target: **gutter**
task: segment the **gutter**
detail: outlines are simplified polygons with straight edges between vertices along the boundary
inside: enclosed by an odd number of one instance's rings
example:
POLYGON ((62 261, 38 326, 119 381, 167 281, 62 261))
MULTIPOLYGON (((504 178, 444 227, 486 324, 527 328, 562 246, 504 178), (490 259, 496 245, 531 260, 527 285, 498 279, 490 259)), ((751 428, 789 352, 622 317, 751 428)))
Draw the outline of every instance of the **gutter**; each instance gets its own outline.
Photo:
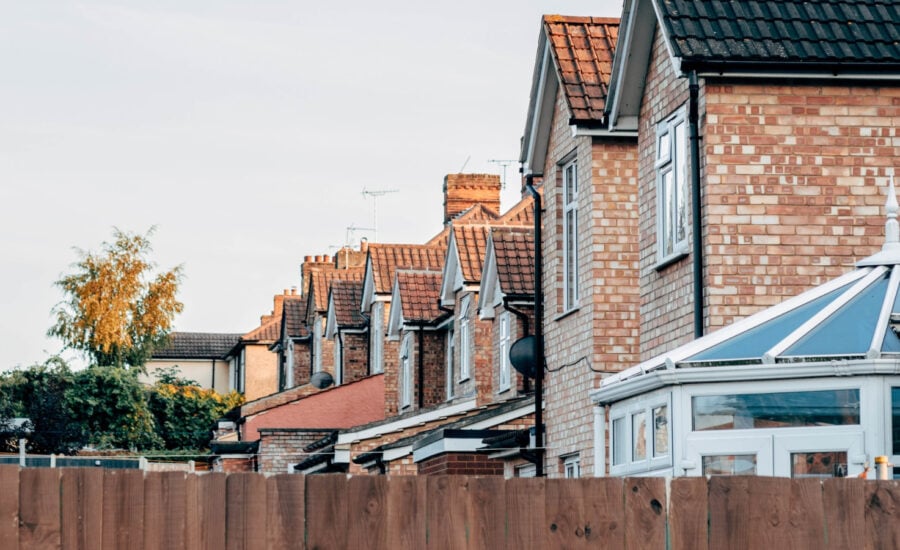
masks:
POLYGON ((703 270, 701 204, 699 144, 699 85, 696 71, 692 71, 689 76, 689 132, 692 198, 693 289, 694 311, 694 339, 703 337, 704 328, 703 307, 703 270))

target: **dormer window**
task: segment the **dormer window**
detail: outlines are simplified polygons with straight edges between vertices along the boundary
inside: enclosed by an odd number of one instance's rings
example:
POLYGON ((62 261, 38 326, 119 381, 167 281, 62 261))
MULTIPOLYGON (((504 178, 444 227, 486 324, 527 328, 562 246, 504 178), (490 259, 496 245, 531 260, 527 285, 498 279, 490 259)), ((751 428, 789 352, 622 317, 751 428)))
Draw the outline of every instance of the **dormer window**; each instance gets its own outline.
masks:
POLYGON ((460 362, 459 375, 459 382, 469 379, 470 375, 472 357, 473 349, 472 351, 471 329, 469 317, 469 313, 471 300, 471 295, 467 295, 461 300, 458 318, 458 322, 460 341, 459 358, 460 362))

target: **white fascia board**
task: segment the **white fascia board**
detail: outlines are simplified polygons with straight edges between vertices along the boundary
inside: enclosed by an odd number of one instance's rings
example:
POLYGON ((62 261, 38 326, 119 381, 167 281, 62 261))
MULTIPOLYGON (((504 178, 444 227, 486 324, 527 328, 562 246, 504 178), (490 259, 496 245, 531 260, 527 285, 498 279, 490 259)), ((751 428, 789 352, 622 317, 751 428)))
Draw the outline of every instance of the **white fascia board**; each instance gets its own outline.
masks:
POLYGON ((454 404, 417 415, 396 420, 396 421, 356 431, 340 433, 336 444, 341 444, 364 440, 405 429, 416 425, 467 412, 476 408, 476 400, 472 399, 467 401, 454 404))
POLYGON ((523 417, 534 412, 534 405, 533 403, 496 416, 467 426, 463 429, 470 430, 478 430, 489 429, 497 426, 523 417))
POLYGON ((814 300, 867 275, 867 270, 854 270, 808 291, 722 328, 708 335, 678 347, 667 353, 662 354, 603 379, 601 383, 601 388, 619 383, 643 373, 663 367, 674 368, 674 364, 723 342, 741 333, 775 318, 810 301, 814 300))
POLYGON ((399 277, 395 276, 392 290, 391 301, 391 306, 389 314, 387 336, 392 337, 398 335, 404 323, 404 320, 402 314, 402 304, 399 287, 399 277))
POLYGON ((442 438, 413 451, 413 461, 418 462, 446 452, 474 452, 484 447, 483 438, 442 438))
POLYGON ((817 361, 798 363, 757 364, 721 367, 697 367, 655 371, 647 374, 607 388, 600 388, 589 392, 590 400, 598 405, 612 404, 621 400, 651 392, 662 387, 689 384, 796 379, 874 375, 900 375, 900 357, 876 359, 836 359, 832 361, 817 361))
POLYGON ((456 242, 455 233, 451 228, 446 258, 442 272, 440 297, 442 305, 446 307, 452 307, 454 303, 458 282, 462 277, 459 261, 458 250, 456 242))
MULTIPOLYGON (((677 75, 682 75, 681 64, 681 58, 676 56, 669 38, 665 33, 665 26, 660 24, 659 26, 660 30, 663 34, 663 42, 666 46, 666 50, 672 63, 674 72, 677 75)), ((657 0, 650 0, 657 22, 662 21, 664 17, 660 10, 657 0)), ((649 39, 652 40, 652 35, 649 39)))
POLYGON ((325 338, 329 339, 333 339, 338 329, 337 325, 335 307, 333 295, 330 291, 326 313, 325 338))
POLYGON ((363 288, 361 300, 361 312, 366 313, 371 310, 371 305, 375 300, 374 277, 371 257, 367 254, 365 269, 364 273, 363 288))
POLYGON ((886 332, 889 328, 890 318, 900 285, 900 269, 893 268, 891 272, 886 294, 882 304, 882 309, 879 315, 867 355, 867 358, 873 359, 881 356, 881 349, 886 332))
POLYGON ((652 8, 648 8, 646 4, 652 0, 625 0, 613 68, 613 72, 607 97, 607 113, 609 117, 609 129, 614 130, 620 128, 624 131, 638 131, 638 115, 647 67, 652 50, 653 31, 656 25, 656 17, 652 8))
POLYGON ((549 140, 551 122, 556 103, 556 96, 559 85, 551 55, 550 46, 542 25, 539 41, 539 59, 536 63, 539 67, 537 74, 537 86, 531 99, 533 107, 532 116, 527 125, 527 133, 525 137, 526 147, 522 157, 524 174, 543 175, 544 166, 549 140))
POLYGON ((321 470, 324 470, 328 465, 327 461, 326 463, 321 463, 307 469, 305 469, 300 473, 307 474, 311 474, 321 470))
POLYGON ((629 137, 638 138, 638 130, 620 130, 601 128, 588 128, 575 125, 570 126, 572 137, 579 137, 585 136, 594 137, 615 137, 613 138, 629 137))
POLYGON ((350 446, 346 445, 340 446, 336 443, 334 449, 334 453, 333 464, 346 464, 350 462, 350 446))
POLYGON ((900 74, 888 73, 856 73, 812 72, 808 73, 788 72, 756 72, 724 71, 697 71, 698 77, 706 78, 751 79, 762 79, 766 80, 781 79, 800 79, 835 80, 839 81, 844 80, 873 82, 884 81, 900 81, 900 74))
POLYGON ((383 451, 382 456, 382 462, 388 462, 402 458, 408 455, 412 452, 412 444, 411 444, 389 449, 383 451))
POLYGON ((497 286, 497 277, 498 277, 493 239, 493 231, 489 232, 485 252, 485 257, 481 280, 478 291, 479 300, 478 307, 479 318, 483 320, 488 320, 494 318, 494 308, 499 304, 489 301, 496 297, 495 289, 497 286))

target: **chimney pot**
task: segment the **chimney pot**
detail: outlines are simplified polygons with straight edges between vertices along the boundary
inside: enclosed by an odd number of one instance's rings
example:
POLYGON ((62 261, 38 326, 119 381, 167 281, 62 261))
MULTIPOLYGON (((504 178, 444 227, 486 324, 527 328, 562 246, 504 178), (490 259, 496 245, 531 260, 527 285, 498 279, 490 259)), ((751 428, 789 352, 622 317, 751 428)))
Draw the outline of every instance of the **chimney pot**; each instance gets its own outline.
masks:
POLYGON ((309 255, 305 255, 307 256, 304 256, 304 263, 309 263, 313 261, 313 256, 309 255))
POLYGON ((321 263, 323 260, 321 255, 316 255, 315 258, 315 262, 317 263, 321 263))

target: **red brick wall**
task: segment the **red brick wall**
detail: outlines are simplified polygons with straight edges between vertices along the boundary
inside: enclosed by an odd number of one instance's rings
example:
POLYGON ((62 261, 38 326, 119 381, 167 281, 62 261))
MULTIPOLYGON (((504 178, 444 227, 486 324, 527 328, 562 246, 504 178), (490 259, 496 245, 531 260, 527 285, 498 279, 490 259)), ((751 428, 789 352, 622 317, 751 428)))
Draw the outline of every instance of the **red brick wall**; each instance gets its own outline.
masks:
POLYGON ((258 455, 259 471, 263 473, 287 473, 289 465, 297 463, 309 457, 309 453, 305 453, 303 449, 314 442, 329 434, 332 430, 310 429, 269 429, 260 429, 260 443, 258 455))
POLYGON ((368 372, 368 333, 354 333, 344 332, 341 337, 342 343, 343 383, 349 383, 367 376, 368 372))
POLYGON ((294 386, 298 386, 308 384, 311 374, 309 340, 303 341, 295 341, 293 345, 294 352, 293 355, 293 378, 294 386))
POLYGON ((500 199, 501 183, 499 175, 489 174, 448 174, 444 180, 444 219, 445 223, 461 212, 479 203, 499 214, 500 208, 500 199))
POLYGON ((454 331, 455 349, 453 376, 453 399, 470 399, 474 396, 479 405, 492 402, 494 398, 493 370, 494 354, 494 347, 493 324, 490 320, 481 320, 477 314, 478 292, 461 291, 457 293, 454 311, 461 311, 460 305, 464 296, 470 295, 470 303, 467 314, 469 321, 469 334, 472 345, 470 352, 470 377, 460 382, 459 375, 463 351, 461 344, 461 331, 460 318, 456 317, 454 321, 455 327, 454 331))
POLYGON ((492 459, 483 454, 475 453, 445 453, 418 463, 418 475, 497 475, 502 476, 504 472, 504 461, 492 459))
MULTIPOLYGON (((545 312, 544 327, 547 368, 544 385, 547 464, 554 464, 563 455, 579 452, 585 472, 593 470, 593 415, 588 392, 601 379, 597 371, 614 372, 639 362, 640 318, 637 177, 637 142, 624 139, 573 137, 561 94, 557 102, 544 177, 544 219, 543 230, 545 312), (570 158, 574 151, 578 162, 578 271, 579 299, 573 311, 563 311, 563 217, 561 160, 570 158)), ((545 468, 549 475, 557 475, 556 468, 545 468)))
POLYGON ((233 458, 223 457, 218 459, 217 459, 213 466, 213 471, 226 473, 247 472, 251 472, 256 471, 256 458, 233 458))

